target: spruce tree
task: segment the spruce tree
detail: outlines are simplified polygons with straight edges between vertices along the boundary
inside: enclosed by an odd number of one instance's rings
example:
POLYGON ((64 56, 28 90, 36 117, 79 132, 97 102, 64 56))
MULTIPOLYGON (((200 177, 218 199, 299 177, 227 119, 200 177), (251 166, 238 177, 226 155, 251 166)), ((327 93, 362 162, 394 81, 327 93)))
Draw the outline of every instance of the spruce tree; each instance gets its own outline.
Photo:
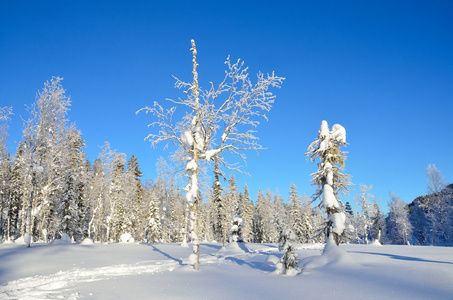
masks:
POLYGON ((244 186, 243 194, 241 198, 241 204, 242 216, 244 224, 242 230, 243 238, 245 242, 253 242, 253 213, 254 207, 253 202, 250 198, 247 185, 246 183, 244 186))
POLYGON ((146 239, 148 243, 155 243, 160 241, 162 232, 160 217, 160 210, 158 200, 156 195, 154 191, 151 191, 150 193, 148 218, 147 219, 146 235, 146 239))
POLYGON ((217 159, 215 159, 214 164, 214 181, 212 189, 212 194, 215 214, 214 218, 213 229, 214 239, 219 242, 225 243, 226 233, 225 222, 226 224, 226 208, 222 196, 222 190, 220 181, 220 177, 223 177, 223 174, 221 173, 217 159))
POLYGON ((332 126, 331 132, 326 121, 322 121, 321 127, 318 132, 318 138, 309 146, 306 154, 311 161, 320 160, 318 164, 318 171, 312 174, 313 177, 312 182, 318 189, 314 196, 314 200, 322 196, 321 204, 327 213, 328 219, 326 230, 327 238, 332 238, 338 246, 345 229, 345 221, 346 217, 343 211, 342 204, 338 199, 339 192, 348 193, 349 180, 350 176, 339 171, 345 167, 346 153, 339 149, 346 145, 346 131, 341 125, 337 124, 332 126))
POLYGON ((290 211, 290 226, 292 230, 296 236, 296 240, 300 242, 306 242, 303 237, 305 236, 303 222, 301 211, 301 201, 297 191, 297 187, 291 182, 290 189, 289 197, 290 211))
POLYGON ((294 252, 295 250, 294 246, 291 244, 297 240, 297 235, 290 229, 285 229, 281 231, 278 242, 278 247, 279 251, 285 251, 280 261, 281 267, 280 273, 283 274, 293 275, 292 272, 296 271, 298 266, 298 259, 299 259, 298 255, 294 252))

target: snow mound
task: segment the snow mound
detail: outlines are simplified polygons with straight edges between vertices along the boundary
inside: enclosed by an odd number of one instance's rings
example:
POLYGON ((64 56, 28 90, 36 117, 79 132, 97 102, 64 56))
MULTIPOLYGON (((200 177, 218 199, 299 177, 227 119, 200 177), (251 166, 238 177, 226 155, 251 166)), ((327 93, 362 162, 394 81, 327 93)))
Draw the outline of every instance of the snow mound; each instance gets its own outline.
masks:
POLYGON ((189 255, 188 262, 189 264, 194 265, 197 261, 197 255, 193 253, 189 255))
POLYGON ((92 245, 94 244, 93 240, 89 238, 85 238, 80 244, 81 245, 92 245))
POLYGON ((382 246, 382 245, 378 240, 374 240, 373 242, 368 245, 372 246, 382 246))
POLYGON ((15 243, 14 240, 10 239, 8 239, 4 241, 3 244, 14 244, 15 243))
POLYGON ((120 236, 120 242, 123 243, 134 243, 135 241, 133 237, 132 237, 130 233, 125 233, 120 236))
POLYGON ((323 243, 305 243, 300 245, 299 245, 295 247, 297 251, 298 250, 306 250, 304 249, 311 250, 323 250, 325 246, 323 243))
POLYGON ((68 245, 72 244, 72 241, 68 234, 63 234, 61 238, 59 239, 54 240, 52 244, 57 245, 68 245))
POLYGON ((232 242, 218 250, 219 253, 231 252, 236 253, 250 253, 251 251, 246 247, 244 243, 232 242))
POLYGON ((270 254, 272 255, 268 255, 266 259, 263 263, 260 268, 261 270, 266 271, 272 272, 276 270, 277 266, 278 262, 279 264, 280 259, 278 256, 274 255, 270 254))
POLYGON ((14 242, 16 244, 25 245, 24 237, 22 236, 18 237, 14 242))
POLYGON ((30 234, 26 233, 25 232, 24 236, 22 236, 18 238, 14 241, 15 244, 24 245, 28 245, 26 246, 30 245, 31 241, 31 238, 30 234))
POLYGON ((351 255, 340 247, 336 245, 332 238, 329 238, 326 243, 323 253, 319 256, 308 257, 302 260, 300 264, 303 270, 310 269, 316 269, 324 267, 333 267, 348 268, 361 266, 356 262, 355 262, 351 255))

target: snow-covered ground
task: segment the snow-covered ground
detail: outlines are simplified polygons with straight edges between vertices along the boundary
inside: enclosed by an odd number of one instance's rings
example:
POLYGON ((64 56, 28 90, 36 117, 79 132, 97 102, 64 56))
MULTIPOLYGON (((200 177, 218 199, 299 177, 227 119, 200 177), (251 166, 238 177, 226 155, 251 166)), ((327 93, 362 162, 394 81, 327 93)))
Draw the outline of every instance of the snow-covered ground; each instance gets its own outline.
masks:
POLYGON ((22 244, 0 244, 0 299, 234 299, 425 299, 453 299, 453 248, 439 247, 358 245, 343 245, 339 247, 350 255, 340 254, 338 263, 327 263, 310 257, 319 256, 323 248, 320 244, 296 244, 302 272, 295 276, 285 276, 276 274, 276 264, 282 255, 274 244, 247 244, 247 249, 232 245, 223 248, 219 243, 201 243, 200 271, 193 270, 186 262, 192 250, 175 244, 93 244, 89 245, 60 243, 48 244, 32 244, 31 248, 27 248, 22 244))

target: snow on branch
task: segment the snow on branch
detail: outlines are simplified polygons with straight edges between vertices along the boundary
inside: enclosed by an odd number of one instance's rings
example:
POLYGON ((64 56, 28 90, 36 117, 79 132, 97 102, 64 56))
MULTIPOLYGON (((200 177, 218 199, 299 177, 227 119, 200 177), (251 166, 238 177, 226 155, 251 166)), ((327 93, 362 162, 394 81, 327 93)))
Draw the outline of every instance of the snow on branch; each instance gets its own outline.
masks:
POLYGON ((11 118, 8 117, 13 114, 12 111, 12 107, 8 107, 4 106, 6 107, 0 107, 0 121, 7 121, 11 118))
MULTIPOLYGON (((200 93, 188 93, 195 91, 194 86, 198 86, 198 80, 192 83, 184 82, 176 78, 175 88, 183 89, 186 94, 186 98, 175 100, 168 99, 166 100, 184 109, 186 114, 181 122, 174 124, 173 119, 176 107, 166 109, 155 101, 154 107, 144 107, 137 112, 144 111, 153 115, 156 120, 148 126, 153 127, 159 127, 158 131, 150 134, 146 137, 154 148, 159 142, 166 142, 166 147, 170 142, 180 147, 190 156, 192 150, 193 138, 197 139, 196 143, 200 159, 210 160, 226 151, 238 156, 245 162, 246 158, 243 150, 259 150, 264 148, 258 143, 255 128, 259 125, 261 117, 267 120, 267 115, 276 97, 268 90, 272 87, 279 88, 285 78, 270 74, 258 73, 256 83, 252 82, 243 61, 237 60, 234 64, 228 57, 225 63, 227 67, 224 78, 217 88, 211 81, 209 90, 199 89, 200 93)), ((239 165, 233 164, 220 160, 222 164, 228 168, 241 171, 239 165)), ((198 74, 194 78, 198 79, 198 74)))

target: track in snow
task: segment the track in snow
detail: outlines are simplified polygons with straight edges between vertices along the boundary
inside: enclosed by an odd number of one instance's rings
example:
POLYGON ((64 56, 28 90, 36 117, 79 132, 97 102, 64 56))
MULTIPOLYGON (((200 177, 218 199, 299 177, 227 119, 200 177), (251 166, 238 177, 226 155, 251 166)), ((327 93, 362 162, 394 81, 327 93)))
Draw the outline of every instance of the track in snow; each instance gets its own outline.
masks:
MULTIPOLYGON (((172 271, 179 266, 179 262, 172 260, 163 260, 159 261, 154 260, 132 264, 123 264, 91 269, 73 269, 66 271, 61 271, 54 274, 39 276, 34 276, 11 281, 0 287, 0 299, 61 299, 65 298, 61 293, 62 289, 69 288, 78 284, 86 282, 91 282, 110 279, 114 277, 156 273, 166 271, 172 271)), ((78 299, 78 294, 74 294, 69 298, 78 299)))

